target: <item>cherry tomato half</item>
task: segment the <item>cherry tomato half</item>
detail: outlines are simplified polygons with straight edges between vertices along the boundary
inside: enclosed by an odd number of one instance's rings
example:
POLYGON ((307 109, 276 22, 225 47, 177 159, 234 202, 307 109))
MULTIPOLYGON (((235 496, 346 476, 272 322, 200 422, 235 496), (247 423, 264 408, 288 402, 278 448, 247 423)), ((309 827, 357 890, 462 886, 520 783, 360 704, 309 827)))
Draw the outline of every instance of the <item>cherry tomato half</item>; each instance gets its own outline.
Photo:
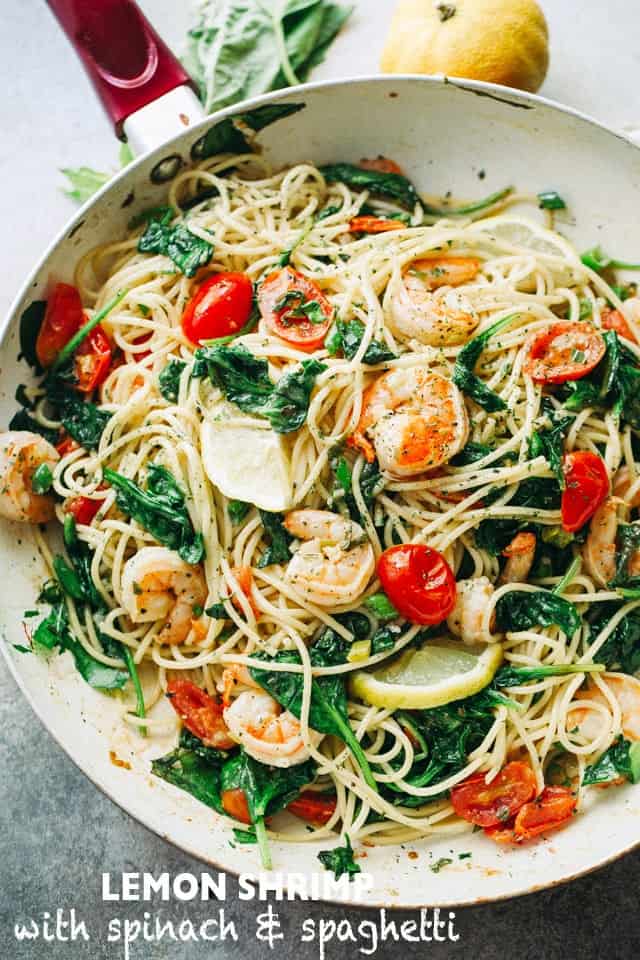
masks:
POLYGON ((318 825, 326 825, 335 812, 337 801, 335 796, 327 796, 311 791, 302 792, 299 797, 289 803, 286 809, 294 815, 307 822, 318 825))
POLYGON ((108 376, 112 360, 112 351, 110 341, 99 324, 80 343, 75 353, 75 375, 77 380, 76 389, 84 393, 92 393, 108 376))
POLYGON ((201 688, 189 681, 174 678, 167 684, 167 693, 173 707, 182 720, 186 728, 208 746, 223 750, 231 749, 237 745, 229 735, 223 716, 223 706, 215 700, 201 688))
POLYGON ((485 830, 486 835, 498 843, 522 843, 539 835, 565 826, 571 819, 576 809, 577 799, 568 787, 556 786, 547 786, 536 799, 523 805, 518 812, 511 827, 492 827, 485 830))
POLYGON ((363 215, 355 217, 350 220, 349 228, 350 232, 359 232, 371 234, 375 234, 402 229, 405 229, 407 225, 403 221, 391 219, 378 218, 374 216, 363 215))
POLYGON ((524 804, 533 799, 536 793, 536 778, 530 766, 524 762, 514 761, 506 765, 488 785, 485 781, 485 773, 474 774, 462 783, 451 789, 451 802, 457 815, 467 821, 482 827, 491 827, 504 826, 507 821, 511 820, 524 804))
POLYGON ((332 305, 317 285, 312 280, 290 267, 286 267, 270 274, 258 288, 258 303, 261 315, 268 329, 290 345, 306 352, 312 352, 322 346, 329 328, 333 321, 334 311, 332 305))
POLYGON ((245 793, 240 787, 221 791, 221 804, 226 813, 233 818, 245 824, 251 824, 251 818, 245 793))
POLYGON ((90 525, 98 512, 104 503, 105 498, 93 499, 88 497, 80 496, 71 500, 65 507, 65 512, 69 513, 75 517, 77 524, 90 525))
POLYGON ((192 343, 197 344, 205 340, 222 338, 236 334, 246 325, 250 317, 253 303, 253 286, 250 278, 245 273, 223 272, 214 275, 202 283, 187 305, 183 313, 181 322, 184 333, 192 343))
POLYGON ((535 382, 558 384, 582 378, 593 370, 605 355, 606 346, 601 334, 590 324, 583 322, 560 322, 552 325, 541 333, 533 335, 527 346, 527 358, 524 365, 524 370, 535 382))
POLYGON ((579 450, 566 454, 563 460, 563 472, 565 480, 565 487, 562 494, 561 505, 562 527, 568 532, 574 532, 580 529, 593 515, 609 494, 609 478, 606 466, 601 457, 590 451, 579 450))
POLYGON ((632 331, 625 317, 620 311, 611 309, 604 309, 601 314, 601 324, 604 330, 613 330, 620 336, 634 343, 637 342, 636 336, 632 331))
POLYGON ((84 320, 82 305, 79 293, 73 286, 63 283, 57 283, 48 299, 44 318, 36 340, 36 355, 41 366, 46 369, 53 364, 61 350, 81 326, 84 320))
POLYGON ((383 552, 378 562, 377 572, 384 590, 392 603, 407 620, 424 625, 432 625, 442 622, 454 609, 456 598, 456 582, 455 577, 445 558, 437 551, 425 545, 408 543, 390 547, 383 552))

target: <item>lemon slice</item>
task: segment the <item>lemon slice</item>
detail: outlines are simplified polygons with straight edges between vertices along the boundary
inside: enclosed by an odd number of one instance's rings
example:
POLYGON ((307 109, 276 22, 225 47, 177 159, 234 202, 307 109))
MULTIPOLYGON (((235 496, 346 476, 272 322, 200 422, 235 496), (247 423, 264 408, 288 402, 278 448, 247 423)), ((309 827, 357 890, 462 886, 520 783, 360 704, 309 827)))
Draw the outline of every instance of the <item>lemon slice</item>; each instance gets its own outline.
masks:
POLYGON ((491 682, 502 660, 502 646, 497 643, 473 647, 454 642, 440 642, 426 645, 419 650, 407 650, 397 658, 372 672, 360 671, 354 673, 350 681, 351 694, 374 706, 390 709, 422 709, 435 707, 473 695, 491 682))
POLYGON ((467 227, 467 233, 474 233, 480 238, 484 235, 488 242, 496 242, 501 245, 527 249, 537 253, 567 260, 576 266, 580 266, 579 257, 572 245, 557 233, 547 229, 540 224, 525 217, 509 214, 480 220, 467 227))

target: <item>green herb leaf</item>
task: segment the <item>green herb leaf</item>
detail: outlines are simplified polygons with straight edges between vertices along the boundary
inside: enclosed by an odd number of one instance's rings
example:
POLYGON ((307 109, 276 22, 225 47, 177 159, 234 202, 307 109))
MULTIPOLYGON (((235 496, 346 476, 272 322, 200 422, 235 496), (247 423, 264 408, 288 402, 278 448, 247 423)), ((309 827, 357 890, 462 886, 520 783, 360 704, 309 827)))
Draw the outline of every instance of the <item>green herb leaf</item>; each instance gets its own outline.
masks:
POLYGON ((566 209, 566 204, 563 198, 554 190, 538 192, 539 207, 542 209, 557 210, 566 209))
POLYGON ((551 402, 545 399, 542 404, 543 412, 550 423, 550 427, 543 427, 533 432, 529 440, 529 454, 532 459, 540 456, 544 456, 557 478, 561 489, 564 489, 565 481, 563 470, 564 442, 567 433, 573 422, 573 417, 558 417, 551 402))
POLYGON ((320 171, 328 182, 341 182, 354 189, 368 190, 371 194, 394 200, 404 207, 413 210, 416 204, 422 202, 413 184, 404 175, 395 173, 385 173, 373 170, 369 170, 347 163, 338 163, 321 166, 320 171))
POLYGON ((457 355, 452 378, 454 383, 468 396, 488 412, 496 412, 507 409, 507 405, 498 394, 488 388, 474 372, 475 366, 489 339, 495 335, 517 317, 517 313, 499 320, 481 334, 471 339, 457 355))
POLYGON ((345 834, 345 845, 342 847, 338 846, 330 850, 322 851, 318 854, 318 859, 327 870, 333 872, 336 880, 339 880, 341 876, 347 875, 351 882, 354 875, 361 872, 361 867, 355 862, 352 848, 349 837, 345 834))
POLYGON ((178 359, 172 358, 159 374, 158 381, 160 393, 167 402, 172 403, 176 403, 178 399, 180 380, 186 365, 184 361, 178 359))
POLYGON ((171 225, 172 211, 161 220, 154 219, 150 220, 145 231, 140 238, 138 244, 138 251, 142 253, 150 253, 168 256, 185 276, 193 277, 200 268, 207 265, 211 260, 214 248, 213 244, 192 233, 184 223, 179 223, 174 226, 171 225))
POLYGON ((103 471, 104 479, 117 490, 116 501, 122 511, 133 518, 162 544, 176 551, 187 564, 198 564, 204 555, 204 542, 201 534, 195 531, 185 504, 184 494, 169 471, 159 464, 149 463, 147 469, 147 487, 145 491, 131 480, 108 468, 103 471))
POLYGON ((450 858, 441 858, 434 862, 429 865, 429 869, 434 873, 438 873, 445 867, 454 861, 450 858))
POLYGON ((227 508, 230 519, 233 525, 239 525, 244 520, 251 508, 251 504, 237 500, 230 500, 227 508))
POLYGON ((67 177, 71 188, 63 191, 66 196, 80 204, 84 203, 96 193, 112 178, 112 174, 100 172, 87 167, 64 168, 60 171, 67 177))
POLYGON ((269 545, 258 562, 258 568, 263 568, 275 564, 287 563, 291 557, 289 546, 293 539, 284 525, 284 514, 260 510, 259 512, 269 545))
POLYGON ((564 598, 545 590, 533 592, 517 590, 512 590, 502 596, 496 604, 496 627, 502 632, 527 630, 539 626, 545 627, 557 625, 570 640, 581 625, 581 618, 574 604, 564 598))
MULTIPOLYGON (((325 346, 332 357, 341 351, 348 360, 352 360, 357 352, 365 332, 365 326, 358 318, 348 322, 337 320, 325 339, 325 346)), ((369 342, 362 359, 362 364, 373 365, 395 359, 395 355, 383 341, 373 339, 369 342)))

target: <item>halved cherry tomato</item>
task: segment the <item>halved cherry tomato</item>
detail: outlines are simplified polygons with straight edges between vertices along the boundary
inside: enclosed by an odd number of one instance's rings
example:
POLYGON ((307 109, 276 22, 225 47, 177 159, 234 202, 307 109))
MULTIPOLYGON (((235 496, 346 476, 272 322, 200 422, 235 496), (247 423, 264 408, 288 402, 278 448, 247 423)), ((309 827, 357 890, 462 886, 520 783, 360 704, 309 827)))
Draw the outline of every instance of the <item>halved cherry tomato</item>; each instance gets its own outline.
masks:
POLYGON ((91 393, 104 382, 108 375, 111 366, 112 352, 110 341, 99 324, 80 343, 75 353, 75 375, 77 380, 76 389, 84 393, 91 393))
POLYGON ((481 773, 474 774, 462 783, 451 789, 451 802, 457 815, 467 821, 482 827, 493 827, 502 826, 513 817, 523 805, 534 798, 536 793, 536 778, 530 766, 524 762, 514 761, 506 765, 488 785, 485 781, 485 774, 481 773))
POLYGON ((609 478, 605 462, 596 454, 590 451, 578 450, 565 455, 563 459, 563 472, 565 480, 565 487, 562 494, 561 505, 562 527, 568 532, 574 532, 580 529, 593 515, 609 494, 609 478))
POLYGON ((383 173, 389 173, 403 175, 403 171, 401 167, 392 160, 381 155, 376 158, 368 159, 361 159, 358 165, 362 169, 375 171, 383 173))
POLYGON ((206 745, 223 750, 232 749, 237 743, 230 737, 223 716, 223 706, 203 690, 192 682, 180 679, 172 679, 167 686, 167 694, 173 707, 181 718, 186 728, 206 745))
POLYGON ((253 286, 248 274, 237 272, 223 272, 214 275, 202 283, 187 305, 183 313, 181 322, 184 333, 192 343, 197 344, 204 340, 220 338, 236 334, 248 323, 253 304, 253 286))
POLYGON ((283 340, 300 350, 311 353, 323 345, 328 329, 333 321, 334 311, 332 305, 317 285, 312 280, 290 267, 286 267, 270 274, 258 288, 258 303, 261 315, 268 329, 283 340))
POLYGON ((620 311, 606 308, 601 314, 601 325, 606 330, 613 330, 619 335, 628 340, 635 343, 637 342, 635 335, 632 331, 625 317, 620 311))
POLYGON ((378 562, 377 572, 384 590, 392 603, 407 620, 424 625, 432 625, 442 622, 454 609, 456 598, 456 582, 455 577, 445 558, 437 551, 425 545, 408 543, 390 547, 383 552, 378 562))
POLYGON ((61 350, 82 325, 84 318, 81 300, 78 292, 73 286, 63 283, 57 283, 48 299, 44 318, 36 340, 36 353, 38 360, 42 367, 47 368, 53 364, 61 350))
POLYGON ((240 788, 221 791, 221 804, 226 813, 233 818, 245 824, 252 824, 245 792, 240 788))
POLYGON ((69 513, 74 516, 77 523, 85 525, 90 525, 93 520, 105 501, 105 498, 93 499, 84 496, 80 496, 71 500, 65 507, 65 512, 69 513))
POLYGON ((74 450, 79 449, 79 444, 71 437, 65 433, 61 439, 56 445, 56 448, 61 458, 74 450))
POLYGON ((364 233, 375 234, 402 229, 405 229, 407 225, 403 221, 391 219, 378 218, 374 216, 365 215, 352 218, 349 225, 350 232, 360 232, 364 233))
POLYGON ((326 825, 335 813, 337 801, 335 796, 327 796, 311 791, 302 792, 299 797, 289 803, 286 809, 296 816, 310 823, 320 825, 326 825))
MULTIPOLYGON (((138 336, 132 341, 133 345, 141 345, 149 341, 153 335, 153 331, 147 331, 147 332, 138 336)), ((135 362, 139 362, 151 355, 151 351, 147 350, 148 351, 135 352, 133 355, 135 362)))
POLYGON ((569 788, 560 786, 547 786, 536 799, 523 805, 518 812, 511 827, 500 826, 486 829, 485 834, 498 843, 522 843, 539 835, 565 826, 571 819, 576 809, 577 799, 569 788))
POLYGON ((582 378, 592 371, 605 355, 606 346, 601 334, 592 325, 585 322, 560 322, 552 325, 543 332, 532 336, 527 345, 527 358, 524 365, 524 372, 537 382, 557 384, 582 378))

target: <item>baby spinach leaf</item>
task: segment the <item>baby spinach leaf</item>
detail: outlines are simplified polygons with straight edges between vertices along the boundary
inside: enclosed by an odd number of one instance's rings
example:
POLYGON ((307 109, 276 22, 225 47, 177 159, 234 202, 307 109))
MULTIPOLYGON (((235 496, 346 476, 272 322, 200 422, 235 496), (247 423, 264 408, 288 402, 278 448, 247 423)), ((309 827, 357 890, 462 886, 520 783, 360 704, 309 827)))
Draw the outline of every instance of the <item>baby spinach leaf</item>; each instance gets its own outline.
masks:
POLYGON ((326 870, 333 872, 336 880, 339 880, 341 876, 347 875, 351 882, 354 875, 361 872, 361 867, 355 862, 352 848, 349 837, 345 834, 345 845, 342 847, 339 846, 329 850, 322 851, 318 854, 318 858, 326 870))
POLYGON ((147 224, 152 220, 158 220, 163 221, 166 217, 170 221, 176 215, 176 211, 172 206, 162 205, 145 209, 131 218, 128 223, 128 229, 132 230, 147 224))
POLYGON ((231 500, 228 504, 227 510, 233 526, 238 525, 244 520, 251 508, 251 504, 237 500, 231 500))
POLYGON ((255 828, 256 839, 260 847, 263 866, 267 869, 271 869, 271 861, 264 821, 265 816, 275 814, 298 796, 301 789, 315 779, 316 771, 315 764, 310 761, 287 768, 281 768, 264 765, 258 762, 241 749, 239 754, 228 761, 222 768, 220 783, 221 791, 242 790, 245 796, 251 821, 255 828))
MULTIPOLYGON (((357 352, 365 332, 365 326, 359 319, 354 319, 348 322, 337 320, 327 337, 325 341, 325 346, 330 355, 334 356, 341 351, 348 360, 352 360, 357 352)), ((362 364, 373 365, 395 359, 395 355, 382 340, 373 339, 369 342, 362 359, 362 364)))
POLYGON ((615 576, 610 585, 615 587, 634 588, 640 587, 640 575, 630 573, 629 565, 634 556, 640 548, 640 522, 630 524, 619 524, 617 533, 616 571, 615 576))
POLYGON ((450 461, 453 466, 465 466, 477 462, 492 452, 493 448, 485 444, 479 443, 472 441, 468 441, 462 451, 454 457, 450 461))
POLYGON ((287 563, 291 557, 289 546, 293 538, 284 525, 284 514, 259 510, 266 537, 269 543, 265 551, 257 564, 258 568, 263 568, 273 564, 287 563))
MULTIPOLYGON (((560 493, 557 482, 553 479, 532 477, 521 482, 509 504, 520 507, 531 507, 532 519, 493 519, 481 521, 474 534, 476 546, 498 557, 520 530, 532 530, 540 533, 535 522, 536 510, 557 510, 560 506, 560 493)), ((543 532, 548 528, 542 527, 543 532)))
POLYGON ((267 361, 255 357, 242 344, 227 347, 223 346, 204 347, 196 351, 196 361, 199 366, 193 373, 199 375, 204 367, 210 378, 223 392, 227 399, 237 404, 242 411, 266 417, 275 431, 279 433, 288 433, 299 429, 306 420, 311 393, 317 376, 327 368, 316 360, 305 360, 297 367, 286 372, 275 385, 269 379, 267 361))
POLYGON ((180 380, 187 363, 183 361, 172 357, 160 373, 158 379, 160 393, 167 402, 172 403, 176 403, 178 399, 180 380))
POLYGON ((544 627, 557 625, 570 640, 581 624, 581 618, 574 604, 564 598, 545 590, 531 592, 514 589, 503 595, 498 601, 495 608, 497 629, 504 632, 527 630, 539 626, 544 627))
POLYGON ((41 369, 36 352, 36 340, 45 315, 47 305, 46 301, 33 301, 21 315, 19 331, 20 350, 19 359, 23 359, 39 373, 41 369))
POLYGON ((422 202, 413 184, 404 175, 395 173, 385 173, 374 170, 367 170, 355 165, 347 163, 337 163, 320 166, 320 171, 328 182, 341 182, 355 189, 368 190, 371 194, 394 200, 402 206, 412 210, 416 204, 422 202))
POLYGON ((620 341, 615 331, 604 331, 602 335, 606 348, 605 356, 589 375, 576 381, 571 381, 564 384, 561 394, 564 399, 564 408, 577 412, 586 406, 607 407, 615 406, 619 410, 624 389, 620 379, 620 368, 622 357, 620 341))
POLYGON ((41 436, 54 446, 59 442, 60 436, 59 431, 45 426, 36 421, 24 408, 15 413, 9 422, 8 430, 19 431, 24 430, 35 433, 41 436))
POLYGON ((185 504, 184 494, 169 471, 159 464, 150 463, 147 468, 147 487, 145 491, 131 480, 108 468, 103 471, 104 479, 116 489, 116 502, 122 511, 133 518, 162 544, 176 551, 187 564, 198 564, 204 555, 204 542, 201 534, 195 532, 185 504))
MULTIPOLYGON (((619 622, 598 652, 598 659, 610 670, 618 670, 634 676, 640 669, 640 610, 634 609, 619 622)), ((600 634, 607 626, 614 615, 620 608, 622 604, 614 602, 594 605, 596 609, 590 620, 590 629, 592 640, 596 640, 600 634)))
POLYGON ((517 317, 516 313, 499 320, 481 334, 471 339, 460 351, 457 356, 452 377, 453 382, 458 386, 460 390, 481 406, 488 412, 496 412, 507 409, 507 405, 498 394, 488 388, 474 372, 475 366, 489 339, 495 335, 517 317))
POLYGON ((168 256, 185 276, 193 277, 199 268, 208 264, 213 256, 213 244, 192 233, 184 223, 179 223, 172 227, 173 211, 171 210, 161 219, 151 219, 138 242, 138 251, 142 253, 150 253, 168 256))
POLYGON ((219 812, 224 813, 220 796, 220 764, 211 762, 209 758, 203 758, 198 751, 180 746, 167 755, 152 761, 152 774, 187 792, 201 802, 219 812))
POLYGON ((101 409, 89 401, 85 401, 73 388, 67 378, 73 375, 66 369, 61 369, 57 373, 48 375, 44 382, 47 398, 56 411, 64 428, 70 436, 86 449, 97 449, 104 430, 111 417, 110 413, 101 409))
POLYGON ((621 736, 592 764, 586 768, 582 782, 583 786, 606 783, 622 777, 633 783, 638 783, 640 779, 640 742, 631 742, 621 736))
POLYGON ((371 637, 371 654, 376 655, 394 647, 397 641, 404 631, 404 629, 400 624, 391 623, 386 625, 378 627, 371 637))
MULTIPOLYGON (((351 469, 345 458, 340 455, 341 448, 337 447, 330 459, 330 465, 335 477, 335 483, 332 497, 335 502, 344 499, 352 519, 360 523, 362 518, 354 497, 352 491, 353 486, 351 469)), ((365 463, 361 471, 359 483, 361 493, 366 506, 371 507, 374 499, 384 487, 385 483, 376 461, 365 463)))
MULTIPOLYGON (((377 792, 377 787, 364 752, 348 721, 346 690, 344 680, 339 674, 313 678, 311 686, 311 703, 309 713, 309 724, 312 729, 339 737, 351 751, 360 768, 367 783, 377 792)), ((250 668, 252 678, 286 709, 300 719, 304 683, 302 674, 268 670, 269 659, 281 663, 300 664, 300 658, 296 652, 282 651, 273 658, 261 654, 258 658, 266 661, 266 669, 250 668)), ((310 650, 312 666, 333 666, 333 657, 315 645, 310 650)))
POLYGON ((564 490, 565 480, 562 465, 564 450, 564 440, 569 429, 573 422, 573 418, 557 416, 553 405, 547 400, 543 400, 543 412, 550 423, 550 427, 542 427, 533 432, 529 440, 529 454, 532 459, 543 455, 558 480, 560 487, 564 490))

